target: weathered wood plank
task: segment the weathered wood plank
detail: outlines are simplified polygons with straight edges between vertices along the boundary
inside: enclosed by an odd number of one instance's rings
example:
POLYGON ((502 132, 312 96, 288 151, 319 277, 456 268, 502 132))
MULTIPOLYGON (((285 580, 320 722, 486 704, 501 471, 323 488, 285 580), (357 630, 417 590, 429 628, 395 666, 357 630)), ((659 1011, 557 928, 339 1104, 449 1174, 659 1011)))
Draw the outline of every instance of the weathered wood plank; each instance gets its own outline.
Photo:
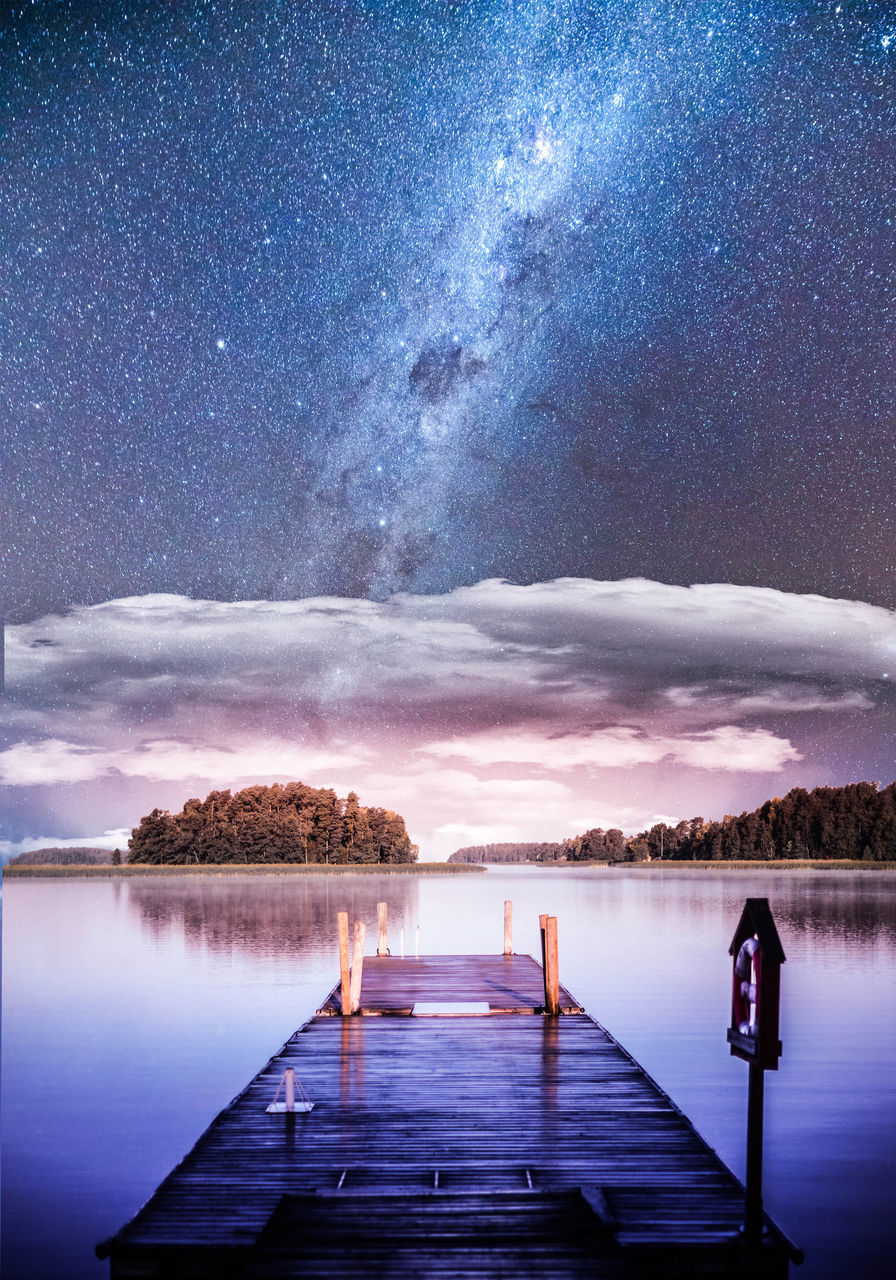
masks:
MULTIPOLYGON (((365 957, 360 1003, 362 1012, 369 1014, 409 1014, 415 1003, 460 1000, 487 1001, 494 1011, 534 1013, 543 1009, 545 1000, 542 970, 531 957, 518 955, 478 957, 434 956, 402 959, 388 956, 365 957)), ((564 988, 559 987, 560 1012, 581 1012, 581 1008, 564 988)), ((319 1014, 340 1014, 341 1006, 337 988, 322 1005, 319 1014)))

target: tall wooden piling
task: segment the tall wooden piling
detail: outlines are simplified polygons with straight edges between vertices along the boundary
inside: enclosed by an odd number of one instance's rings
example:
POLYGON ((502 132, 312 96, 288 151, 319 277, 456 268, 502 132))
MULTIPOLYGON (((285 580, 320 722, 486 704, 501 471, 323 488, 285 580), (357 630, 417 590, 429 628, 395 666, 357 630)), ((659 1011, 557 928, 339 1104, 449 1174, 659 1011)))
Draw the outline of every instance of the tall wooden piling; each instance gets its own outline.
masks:
POLYGON ((339 947, 340 972, 341 1011, 344 1016, 348 1016, 351 1012, 350 973, 349 962, 349 935, 348 912, 339 912, 337 916, 339 947))
POLYGON ((356 920, 354 928, 354 942, 350 983, 350 1013, 357 1013, 360 1007, 360 997, 362 981, 365 932, 365 924, 363 920, 356 920))
POLYGON ((512 901, 505 899, 504 908, 504 941, 503 954, 506 956, 512 955, 512 901))
POLYGON ((557 924, 556 917, 549 916, 545 918, 544 937, 544 945, 545 959, 544 968, 545 1008, 547 1013, 551 1015, 560 1014, 557 924))
POLYGON ((377 955, 381 957, 388 955, 387 936, 387 903, 380 901, 377 905, 378 927, 378 936, 377 955))

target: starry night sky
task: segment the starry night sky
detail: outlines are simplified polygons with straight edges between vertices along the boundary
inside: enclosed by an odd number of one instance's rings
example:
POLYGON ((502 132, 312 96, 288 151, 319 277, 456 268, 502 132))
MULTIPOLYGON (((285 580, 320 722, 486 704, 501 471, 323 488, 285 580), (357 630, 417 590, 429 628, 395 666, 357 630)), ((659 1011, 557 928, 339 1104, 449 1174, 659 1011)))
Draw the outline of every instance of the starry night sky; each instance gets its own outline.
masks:
MULTIPOLYGON (((715 583, 894 606, 896 115, 896 15, 891 4, 829 1, 349 0, 256 3, 43 1, 4 7, 0 20, 2 297, 0 408, 3 417, 4 615, 20 628, 65 610, 158 593, 204 601, 441 599, 484 580, 715 583)), ((878 728, 865 728, 875 748, 807 766, 801 781, 851 780, 857 767, 888 760, 878 728)), ((83 742, 84 711, 60 726, 60 709, 76 706, 56 685, 39 701, 60 740, 83 742)), ((15 697, 3 743, 33 745, 51 730, 15 697)), ((860 678, 889 679, 891 647, 860 678)), ((34 827, 18 808, 6 831, 15 840, 34 827)), ((15 696, 15 637, 8 641, 7 676, 15 696)))
POLYGON ((894 603, 894 176, 896 18, 890 5, 854 3, 361 3, 54 3, 9 10, 2 26, 4 275, 3 410, 7 425, 7 615, 18 620, 69 604, 157 590, 228 599, 440 590, 498 575, 529 582, 564 574, 746 583, 894 603))

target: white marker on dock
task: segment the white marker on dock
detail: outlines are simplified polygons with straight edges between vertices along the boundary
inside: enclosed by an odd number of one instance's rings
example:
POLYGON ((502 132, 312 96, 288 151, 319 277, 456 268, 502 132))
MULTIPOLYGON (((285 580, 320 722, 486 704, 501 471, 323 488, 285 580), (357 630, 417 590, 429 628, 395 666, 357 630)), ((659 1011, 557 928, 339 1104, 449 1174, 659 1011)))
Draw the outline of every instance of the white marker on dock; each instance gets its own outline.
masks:
POLYGON ((279 1084, 273 1101, 266 1109, 266 1113, 306 1113, 311 1111, 314 1105, 309 1098, 297 1077, 293 1068, 286 1068, 279 1084), (280 1103, 279 1098, 282 1089, 286 1100, 280 1103), (296 1086, 298 1086, 299 1100, 296 1099, 296 1086))

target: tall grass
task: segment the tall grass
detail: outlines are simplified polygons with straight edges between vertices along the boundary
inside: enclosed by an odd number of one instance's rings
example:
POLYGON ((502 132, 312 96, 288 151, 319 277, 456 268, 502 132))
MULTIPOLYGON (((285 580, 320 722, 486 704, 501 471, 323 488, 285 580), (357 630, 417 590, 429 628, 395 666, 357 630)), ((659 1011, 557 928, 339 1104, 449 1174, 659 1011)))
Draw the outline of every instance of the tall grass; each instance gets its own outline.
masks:
POLYGON ((111 865, 8 865, 3 868, 3 878, 97 878, 111 878, 153 876, 193 876, 200 875, 221 876, 246 875, 250 876, 333 875, 402 875, 475 873, 485 871, 485 866, 434 862, 407 864, 344 864, 338 865, 296 863, 151 865, 137 864, 111 865))
POLYGON ((857 871, 896 870, 896 861, 883 862, 843 859, 778 859, 774 860, 654 860, 650 862, 617 863, 614 868, 631 869, 643 869, 648 872, 658 870, 687 870, 691 869, 716 870, 763 870, 776 871, 799 870, 842 870, 857 871))

